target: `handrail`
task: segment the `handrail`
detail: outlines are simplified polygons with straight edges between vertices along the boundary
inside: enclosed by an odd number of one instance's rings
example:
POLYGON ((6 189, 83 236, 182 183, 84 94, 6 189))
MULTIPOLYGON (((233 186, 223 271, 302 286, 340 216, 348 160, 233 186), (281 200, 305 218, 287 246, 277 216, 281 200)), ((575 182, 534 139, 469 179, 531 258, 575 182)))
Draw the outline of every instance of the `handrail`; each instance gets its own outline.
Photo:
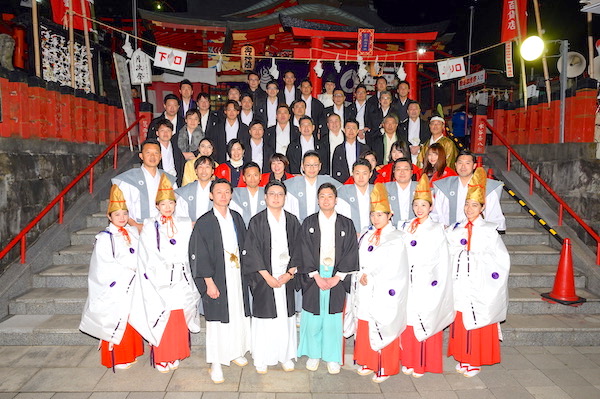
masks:
POLYGON ((558 225, 562 227, 563 215, 565 209, 573 218, 597 243, 596 265, 600 265, 600 236, 550 187, 516 151, 508 142, 506 138, 501 134, 499 133, 486 121, 487 127, 492 133, 507 149, 507 170, 510 171, 511 165, 511 153, 525 167, 530 174, 529 195, 533 195, 534 179, 538 181, 543 188, 559 203, 558 218, 558 225))
POLYGON ((99 155, 76 177, 18 234, 14 237, 0 253, 0 261, 20 240, 21 244, 21 264, 26 263, 26 234, 60 201, 58 224, 63 224, 64 202, 64 197, 88 172, 90 173, 89 192, 93 194, 93 168, 110 150, 114 148, 113 165, 113 169, 117 169, 118 148, 118 144, 145 116, 141 115, 123 132, 99 155))

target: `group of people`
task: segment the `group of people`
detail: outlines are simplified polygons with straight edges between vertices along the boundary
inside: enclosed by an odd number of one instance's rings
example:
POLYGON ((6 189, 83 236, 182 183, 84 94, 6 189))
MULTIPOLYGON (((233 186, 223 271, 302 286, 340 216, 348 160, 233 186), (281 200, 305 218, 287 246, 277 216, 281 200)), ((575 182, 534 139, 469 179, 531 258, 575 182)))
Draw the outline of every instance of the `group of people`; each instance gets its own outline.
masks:
MULTIPOLYGON (((339 373, 344 360, 345 337, 355 336, 354 357, 360 375, 370 375, 379 383, 400 372, 420 378, 425 372, 442 373, 442 331, 450 326, 448 354, 457 360, 456 370, 471 378, 485 365, 500 362, 499 323, 506 317, 509 257, 500 235, 506 228, 500 205, 501 183, 488 178, 469 151, 458 151, 444 135, 444 118, 434 116, 428 124, 420 119, 419 104, 407 101, 406 130, 398 130, 398 117, 391 109, 391 99, 378 78, 378 93, 362 103, 378 97, 381 120, 370 126, 361 122, 345 113, 359 103, 364 87, 356 89, 356 101, 343 109, 343 115, 325 113, 326 126, 319 124, 319 113, 299 116, 296 130, 286 102, 296 98, 293 73, 285 72, 283 95, 271 81, 263 98, 258 91, 258 75, 248 76, 249 93, 241 95, 240 102, 260 103, 246 129, 235 98, 227 102, 220 116, 202 111, 210 108, 207 97, 197 96, 198 116, 183 96, 187 83, 182 82, 182 101, 165 98, 165 114, 151 123, 158 140, 151 137, 141 145, 141 165, 113 178, 108 211, 109 226, 97 235, 89 273, 89 295, 79 329, 101 340, 101 364, 118 369, 129 368, 144 351, 143 339, 150 343, 152 364, 159 372, 169 372, 190 354, 190 334, 200 331, 199 314, 206 319, 206 357, 214 383, 224 382, 223 366, 245 366, 250 351, 257 372, 263 374, 279 363, 285 371, 293 371, 298 357, 307 356, 306 368, 315 372, 323 360, 330 374, 339 373), (168 115, 179 115, 183 107, 186 122, 178 131, 168 115), (269 108, 270 98, 277 97, 277 107, 269 108), (421 142, 425 128, 430 136, 421 142)), ((307 101, 316 111, 317 98, 307 101)), ((337 89, 331 90, 335 110, 337 89)), ((302 81, 299 93, 309 92, 302 81)))

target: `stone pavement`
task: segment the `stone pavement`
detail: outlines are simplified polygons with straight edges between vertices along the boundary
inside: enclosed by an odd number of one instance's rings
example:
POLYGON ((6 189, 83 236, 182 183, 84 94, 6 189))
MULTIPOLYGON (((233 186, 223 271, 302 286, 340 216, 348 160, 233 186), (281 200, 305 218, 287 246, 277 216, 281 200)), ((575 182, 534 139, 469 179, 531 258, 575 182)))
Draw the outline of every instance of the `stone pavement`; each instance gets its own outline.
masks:
MULTIPOLYGON (((296 371, 287 373, 279 367, 271 367, 267 375, 258 375, 251 363, 243 368, 236 366, 224 367, 226 382, 217 386, 211 382, 201 347, 192 347, 192 357, 183 361, 179 369, 165 375, 150 368, 147 353, 130 370, 117 370, 116 374, 99 365, 99 354, 93 346, 1 346, 0 357, 3 361, 0 370, 0 399, 48 399, 77 399, 81 398, 100 399, 218 399, 291 399, 428 398, 511 399, 530 398, 551 399, 572 398, 579 399, 600 399, 600 346, 589 347, 553 347, 547 346, 503 347, 502 364, 485 367, 478 376, 468 379, 453 371, 455 363, 452 359, 446 359, 445 366, 446 372, 442 375, 428 374, 419 379, 401 375, 392 377, 382 384, 375 384, 367 377, 359 377, 349 361, 339 375, 328 375, 323 362, 317 372, 310 372, 304 369, 306 358, 299 360, 296 371)), ((346 354, 347 361, 352 355, 346 354)))

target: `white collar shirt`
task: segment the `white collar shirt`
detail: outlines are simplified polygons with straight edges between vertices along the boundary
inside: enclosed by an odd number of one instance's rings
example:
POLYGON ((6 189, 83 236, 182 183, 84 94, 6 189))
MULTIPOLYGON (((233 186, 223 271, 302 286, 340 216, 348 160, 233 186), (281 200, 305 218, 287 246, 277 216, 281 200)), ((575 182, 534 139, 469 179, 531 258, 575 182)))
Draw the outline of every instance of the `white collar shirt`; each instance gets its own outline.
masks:
POLYGON ((348 170, 351 171, 352 169, 353 164, 355 163, 357 158, 356 153, 356 149, 357 145, 355 140, 354 143, 348 143, 347 140, 344 144, 347 161, 348 166, 348 170))
POLYGON ((397 198, 399 206, 400 212, 400 216, 399 214, 400 221, 405 221, 409 220, 410 208, 412 205, 410 201, 411 189, 411 184, 409 183, 404 190, 396 181, 398 192, 398 198, 397 198))
POLYGON ((287 148, 291 140, 290 135, 290 123, 288 122, 282 130, 280 123, 276 125, 276 149, 275 147, 276 152, 282 154, 286 154, 287 148))
POLYGON ((225 123, 226 143, 229 143, 229 141, 235 138, 237 138, 239 127, 239 123, 237 119, 236 119, 233 125, 230 125, 230 122, 226 119, 225 123))
POLYGON ((267 127, 269 127, 273 126, 277 123, 276 120, 276 114, 278 103, 277 99, 275 99, 272 103, 267 97, 266 105, 267 105, 266 109, 267 113, 267 127))
POLYGON ((161 149, 162 165, 162 169, 166 172, 174 176, 178 175, 175 168, 174 160, 173 147, 169 141, 167 148, 160 142, 161 149))
POLYGON ((307 141, 302 135, 300 138, 301 149, 302 151, 302 158, 307 151, 315 150, 314 136, 311 136, 309 140, 307 141))

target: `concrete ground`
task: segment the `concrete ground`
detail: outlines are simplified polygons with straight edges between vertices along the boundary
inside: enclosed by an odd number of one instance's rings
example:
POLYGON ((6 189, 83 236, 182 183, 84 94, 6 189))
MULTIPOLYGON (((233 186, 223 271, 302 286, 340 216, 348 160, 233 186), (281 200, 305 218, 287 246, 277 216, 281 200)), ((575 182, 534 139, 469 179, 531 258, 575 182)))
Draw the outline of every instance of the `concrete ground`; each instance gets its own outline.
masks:
POLYGON ((563 398, 600 399, 600 346, 586 347, 552 347, 548 346, 502 347, 502 364, 484 367, 478 377, 466 378, 454 371, 455 362, 450 358, 445 361, 445 373, 441 375, 428 374, 419 379, 403 375, 394 376, 381 384, 375 384, 367 377, 357 376, 350 354, 346 355, 347 362, 339 375, 328 375, 325 364, 321 363, 319 370, 313 373, 305 369, 306 358, 300 359, 294 372, 284 372, 279 366, 270 368, 267 375, 258 375, 251 363, 243 368, 236 366, 224 367, 225 383, 216 385, 211 382, 203 350, 199 347, 192 347, 192 356, 182 362, 178 370, 163 375, 150 366, 147 352, 130 370, 117 370, 116 374, 99 365, 99 354, 93 346, 1 346, 0 351, 0 399, 42 399, 51 398, 77 399, 82 398, 101 399, 199 399, 235 398, 246 399, 296 399, 423 398, 515 399, 528 398, 558 399, 563 398))

